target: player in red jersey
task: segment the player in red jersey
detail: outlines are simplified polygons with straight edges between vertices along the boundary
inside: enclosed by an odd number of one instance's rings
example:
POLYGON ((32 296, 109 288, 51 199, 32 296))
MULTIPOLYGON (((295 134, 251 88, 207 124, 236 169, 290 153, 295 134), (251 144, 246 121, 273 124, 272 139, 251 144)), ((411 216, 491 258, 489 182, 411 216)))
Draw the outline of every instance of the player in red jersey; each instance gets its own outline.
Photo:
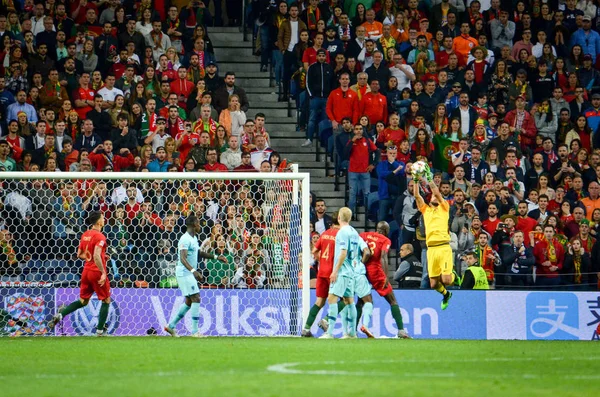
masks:
MULTIPOLYGON (((312 337, 310 330, 319 312, 326 303, 329 292, 330 276, 334 265, 335 239, 339 230, 338 215, 336 211, 332 216, 333 222, 331 228, 322 233, 315 245, 312 252, 314 257, 319 258, 319 262, 316 286, 316 302, 311 308, 306 323, 302 332, 302 337, 312 337)), ((338 303, 338 309, 340 313, 345 305, 341 299, 338 303)))
MULTIPOLYGON (((368 280, 380 296, 384 297, 391 307, 392 315, 396 322, 398 329, 398 338, 409 339, 408 333, 404 330, 402 316, 391 285, 388 280, 387 275, 389 262, 388 255, 391 243, 388 237, 390 227, 387 222, 383 221, 377 224, 377 232, 364 232, 359 235, 367 244, 372 254, 370 258, 365 265, 368 280)), ((360 313, 365 302, 361 299, 357 305, 357 311, 360 313)), ((361 331, 371 337, 369 330, 362 326, 361 331)), ((360 320, 360 314, 356 317, 360 320)))
POLYGON ((104 328, 108 314, 110 302, 110 283, 107 276, 106 257, 106 250, 107 246, 106 237, 102 234, 102 230, 105 224, 105 219, 102 212, 97 211, 91 213, 88 219, 88 224, 92 227, 82 235, 78 250, 77 257, 85 261, 81 278, 80 291, 80 299, 71 303, 61 311, 55 315, 49 323, 49 328, 52 329, 67 315, 77 310, 86 306, 94 292, 102 302, 99 314, 97 329, 97 336, 103 336, 105 332, 104 328))

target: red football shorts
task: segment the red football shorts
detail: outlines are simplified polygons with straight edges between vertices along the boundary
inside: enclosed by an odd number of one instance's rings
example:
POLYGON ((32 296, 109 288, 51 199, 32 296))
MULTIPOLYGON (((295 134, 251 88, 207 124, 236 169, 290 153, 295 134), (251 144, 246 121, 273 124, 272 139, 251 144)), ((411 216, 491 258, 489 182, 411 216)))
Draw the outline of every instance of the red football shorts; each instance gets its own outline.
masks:
POLYGON ((367 271, 367 277, 372 286, 380 296, 384 297, 393 291, 393 289, 382 269, 380 267, 375 271, 371 272, 367 271))
POLYGON ((319 298, 327 298, 329 294, 330 278, 328 277, 317 277, 316 286, 316 297, 319 298))
POLYGON ((84 271, 82 274, 80 286, 80 299, 90 299, 94 292, 97 294, 98 299, 102 301, 110 297, 110 283, 108 278, 103 286, 100 286, 98 283, 101 277, 101 273, 97 272, 84 271))

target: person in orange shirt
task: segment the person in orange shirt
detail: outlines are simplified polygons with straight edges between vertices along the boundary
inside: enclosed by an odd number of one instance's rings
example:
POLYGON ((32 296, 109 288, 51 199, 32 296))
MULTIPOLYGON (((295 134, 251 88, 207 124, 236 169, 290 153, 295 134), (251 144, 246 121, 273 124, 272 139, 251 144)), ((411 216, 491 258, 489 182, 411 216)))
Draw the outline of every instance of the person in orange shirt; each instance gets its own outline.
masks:
POLYGON ((586 210, 586 218, 592 222, 592 216, 595 209, 600 209, 600 184, 595 181, 591 181, 588 187, 589 197, 582 199, 581 202, 586 210))
POLYGON ((398 44, 409 40, 408 32, 409 28, 408 23, 403 12, 397 12, 396 17, 394 24, 391 25, 391 34, 398 44))
POLYGON ((426 18, 422 18, 419 22, 419 30, 418 35, 423 35, 426 37, 428 45, 431 41, 433 36, 432 35, 428 30, 429 30, 429 20, 426 18))
POLYGON ((366 20, 361 26, 365 27, 367 35, 367 37, 375 41, 379 39, 383 34, 383 24, 380 22, 375 20, 375 12, 372 8, 366 12, 366 20))
POLYGON ((469 35, 470 29, 469 23, 465 22, 461 24, 460 32, 461 30, 461 35, 455 38, 453 42, 453 50, 457 55, 459 59, 459 66, 466 66, 469 53, 470 53, 471 49, 479 45, 478 40, 477 40, 469 35))

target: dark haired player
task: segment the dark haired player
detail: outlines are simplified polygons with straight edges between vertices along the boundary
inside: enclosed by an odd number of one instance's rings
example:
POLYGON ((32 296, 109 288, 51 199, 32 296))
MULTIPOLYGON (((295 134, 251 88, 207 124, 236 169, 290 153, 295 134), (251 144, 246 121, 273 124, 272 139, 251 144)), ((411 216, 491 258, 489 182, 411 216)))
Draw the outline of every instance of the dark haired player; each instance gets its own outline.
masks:
POLYGON ((103 213, 99 211, 95 211, 90 214, 87 221, 90 228, 82 235, 78 249, 77 257, 84 260, 84 268, 81 276, 80 291, 80 298, 70 304, 54 316, 48 325, 51 330, 67 315, 77 310, 86 306, 94 292, 102 303, 99 313, 96 335, 99 336, 105 336, 105 325, 108 315, 110 303, 110 283, 107 276, 106 257, 106 247, 107 249, 106 237, 102 234, 102 230, 105 224, 105 219, 103 213))
POLYGON ((200 298, 198 282, 202 281, 202 276, 197 269, 198 260, 198 256, 208 259, 217 259, 227 264, 227 259, 223 256, 218 256, 208 253, 199 251, 199 244, 197 239, 197 235, 201 229, 200 220, 194 215, 189 215, 186 220, 186 232, 180 239, 178 245, 179 258, 176 269, 176 276, 179 288, 185 298, 185 302, 180 308, 178 312, 164 328, 164 331, 175 337, 178 336, 175 329, 178 322, 183 319, 186 313, 191 310, 192 322, 192 337, 202 337, 198 330, 199 317, 200 313, 200 298))
MULTIPOLYGON (((359 235, 367 244, 372 254, 367 263, 365 263, 367 279, 380 296, 385 298, 391 307, 391 312, 398 329, 398 338, 405 339, 410 338, 403 326, 402 316, 391 285, 388 280, 387 274, 388 268, 388 253, 391 246, 391 242, 388 237, 390 228, 388 222, 382 221, 377 224, 376 232, 364 232, 359 235)), ((360 330, 370 337, 374 337, 365 325, 360 330)), ((369 302, 359 301, 358 305, 362 310, 362 306, 368 307, 369 302)), ((370 310, 372 311, 372 303, 370 303, 370 310)))

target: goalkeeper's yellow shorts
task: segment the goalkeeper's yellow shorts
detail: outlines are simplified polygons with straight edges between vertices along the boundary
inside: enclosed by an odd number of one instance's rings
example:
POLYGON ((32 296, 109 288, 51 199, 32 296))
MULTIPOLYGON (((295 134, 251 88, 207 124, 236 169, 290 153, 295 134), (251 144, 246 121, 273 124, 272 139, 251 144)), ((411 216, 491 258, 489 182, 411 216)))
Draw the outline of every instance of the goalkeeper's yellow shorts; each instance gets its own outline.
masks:
POLYGON ((440 246, 428 247, 427 252, 427 263, 429 278, 438 277, 441 275, 448 275, 452 274, 453 266, 453 252, 449 244, 444 244, 440 246))

